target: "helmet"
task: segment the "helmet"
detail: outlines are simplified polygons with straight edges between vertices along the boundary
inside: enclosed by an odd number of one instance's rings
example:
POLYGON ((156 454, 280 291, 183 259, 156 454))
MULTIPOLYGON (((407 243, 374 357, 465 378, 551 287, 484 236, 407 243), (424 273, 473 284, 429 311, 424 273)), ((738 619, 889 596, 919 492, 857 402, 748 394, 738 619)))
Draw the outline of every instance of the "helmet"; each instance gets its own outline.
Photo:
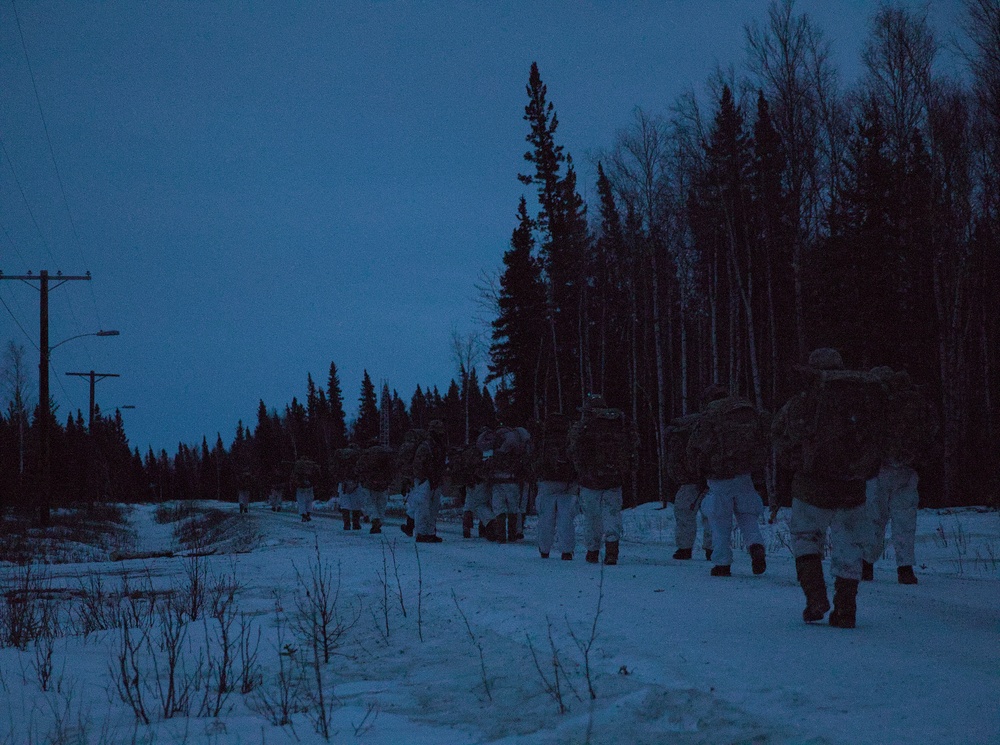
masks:
POLYGON ((429 422, 428 427, 428 432, 432 434, 444 434, 445 430, 443 421, 436 419, 429 422))
POLYGON ((836 349, 830 348, 818 348, 811 352, 808 359, 808 366, 816 370, 844 370, 844 364, 841 355, 836 349))

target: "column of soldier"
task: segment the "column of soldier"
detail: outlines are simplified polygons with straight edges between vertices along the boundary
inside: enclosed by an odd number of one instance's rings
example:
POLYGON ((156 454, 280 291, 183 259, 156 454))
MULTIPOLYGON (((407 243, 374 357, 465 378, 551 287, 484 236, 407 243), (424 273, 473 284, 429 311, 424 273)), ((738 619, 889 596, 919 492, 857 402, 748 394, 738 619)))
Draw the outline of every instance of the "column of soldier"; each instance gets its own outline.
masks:
MULTIPOLYGON (((928 457, 937 434, 932 408, 906 374, 882 366, 869 371, 846 370, 836 349, 815 349, 806 365, 798 367, 803 388, 773 417, 722 385, 712 385, 702 393, 699 412, 673 421, 668 430, 666 472, 677 488, 674 503, 677 560, 692 559, 699 511, 703 525, 702 546, 714 577, 731 577, 733 522, 740 528, 755 576, 766 572, 766 552, 760 526, 764 511, 761 494, 769 462, 791 475, 791 516, 789 526, 798 580, 806 599, 803 621, 818 622, 831 609, 821 560, 829 546, 834 589, 830 626, 854 628, 859 581, 873 579, 873 566, 883 553, 886 529, 890 520, 899 583, 914 584, 914 543, 918 497, 916 468, 928 457)), ((576 543, 575 520, 581 514, 586 562, 598 563, 603 542, 605 565, 617 565, 622 531, 622 485, 634 468, 638 442, 634 427, 599 395, 589 395, 576 418, 554 413, 529 429, 506 426, 481 431, 474 444, 447 452, 443 423, 435 419, 426 430, 410 430, 398 451, 379 445, 338 450, 339 504, 344 530, 360 530, 364 514, 370 519, 370 534, 382 533, 389 489, 398 487, 406 500, 406 519, 401 531, 421 543, 439 543, 436 526, 446 475, 451 489, 463 494, 463 538, 471 538, 477 520, 479 537, 502 544, 524 539, 524 519, 532 506, 537 512, 537 548, 543 560, 557 547, 562 559, 572 561, 576 543)), ((315 463, 297 460, 291 472, 301 520, 311 520, 315 463)), ((281 510, 281 484, 270 493, 271 510, 281 510)))

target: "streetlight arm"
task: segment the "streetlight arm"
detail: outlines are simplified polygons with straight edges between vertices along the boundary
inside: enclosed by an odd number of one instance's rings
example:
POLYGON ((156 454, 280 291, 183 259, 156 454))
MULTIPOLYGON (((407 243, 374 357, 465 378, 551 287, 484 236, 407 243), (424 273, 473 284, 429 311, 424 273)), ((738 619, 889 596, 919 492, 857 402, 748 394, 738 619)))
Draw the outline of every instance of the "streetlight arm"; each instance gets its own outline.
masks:
POLYGON ((70 337, 48 348, 49 353, 50 352, 59 346, 70 341, 83 337, 92 336, 104 337, 120 335, 120 331, 116 330, 100 330, 102 331, 80 334, 70 337))

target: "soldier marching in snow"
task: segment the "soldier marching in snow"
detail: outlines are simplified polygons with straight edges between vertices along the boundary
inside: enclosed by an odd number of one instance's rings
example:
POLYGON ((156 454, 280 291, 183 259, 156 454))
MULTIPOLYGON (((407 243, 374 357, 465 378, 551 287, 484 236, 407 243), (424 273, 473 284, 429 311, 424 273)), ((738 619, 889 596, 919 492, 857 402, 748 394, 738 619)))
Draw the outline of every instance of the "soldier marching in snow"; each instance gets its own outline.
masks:
POLYGON ((575 519, 579 511, 578 504, 579 487, 576 481, 576 473, 568 448, 570 420, 566 415, 553 413, 538 425, 533 469, 538 482, 537 510, 538 514, 537 531, 537 544, 541 558, 548 558, 554 545, 559 548, 562 560, 572 560, 575 547, 575 519))
POLYGON ((770 416, 758 410, 746 399, 740 396, 730 396, 723 386, 711 386, 702 396, 703 410, 691 433, 688 445, 688 459, 706 481, 708 490, 704 505, 708 515, 712 533, 712 576, 731 576, 732 552, 732 528, 734 517, 747 544, 754 574, 762 574, 766 569, 766 557, 759 522, 763 509, 763 502, 754 485, 751 473, 763 473, 769 453, 770 416))
POLYGON ((483 453, 484 459, 483 468, 491 495, 491 508, 496 517, 497 527, 494 535, 499 543, 512 542, 523 536, 523 514, 526 510, 527 498, 527 487, 530 474, 530 435, 525 428, 502 426, 494 430, 486 430, 479 435, 476 443, 483 453))
POLYGON ((474 443, 465 446, 454 451, 449 459, 449 469, 452 484, 464 492, 463 509, 463 538, 471 538, 473 525, 478 518, 480 535, 496 541, 497 522, 491 506, 491 496, 489 487, 485 477, 483 454, 478 445, 474 443))
POLYGON ((338 504, 342 518, 344 530, 360 530, 363 511, 366 505, 365 501, 366 493, 361 487, 358 477, 358 463, 362 452, 356 445, 336 450, 336 467, 335 471, 338 475, 339 487, 339 495, 338 504))
POLYGON ((244 471, 240 476, 238 486, 238 498, 239 512, 242 514, 249 512, 249 504, 253 487, 253 480, 249 471, 244 471))
POLYGON ((607 407, 602 395, 589 394, 581 408, 581 419, 571 427, 569 439, 569 453, 578 475, 580 504, 583 517, 584 540, 586 551, 586 562, 598 563, 602 539, 605 547, 605 565, 616 565, 619 557, 619 542, 622 535, 622 485, 635 457, 636 437, 633 427, 625 420, 622 410, 607 407))
POLYGON ((891 520, 898 583, 903 584, 918 584, 913 569, 915 561, 914 543, 918 508, 918 476, 916 468, 922 465, 932 450, 937 432, 936 418, 930 404, 917 389, 906 372, 893 372, 888 366, 872 369, 872 374, 886 385, 888 395, 881 464, 877 475, 868 481, 866 487, 866 508, 870 531, 864 553, 862 580, 873 580, 874 566, 884 549, 886 527, 891 520))
POLYGON ((697 517, 700 510, 702 526, 702 544, 707 561, 712 559, 712 534, 708 517, 702 505, 707 487, 688 457, 687 447, 691 431, 701 415, 693 414, 672 420, 667 432, 668 436, 666 469, 669 480, 678 485, 674 500, 675 532, 676 550, 672 557, 677 560, 688 560, 692 558, 692 553, 697 535, 697 517))
POLYGON ((363 501, 371 521, 370 534, 381 534, 381 527, 384 522, 388 497, 388 490, 395 478, 395 469, 396 455, 392 448, 377 443, 373 443, 359 455, 357 467, 358 479, 364 494, 363 501))
POLYGON ((809 381, 806 389, 787 402, 776 417, 772 431, 779 464, 793 471, 791 532, 798 579, 807 600, 802 619, 809 623, 821 620, 830 608, 823 571, 822 560, 828 528, 831 535, 834 584, 834 607, 828 622, 834 627, 853 628, 856 622, 856 598, 861 572, 864 546, 870 531, 865 508, 866 482, 878 473, 881 459, 881 431, 886 399, 880 383, 868 373, 845 370, 840 354, 835 349, 821 348, 810 353, 808 366, 801 369, 809 381))
POLYGON ((313 477, 318 470, 318 465, 311 460, 300 459, 294 462, 292 470, 292 479, 295 492, 298 511, 303 522, 311 522, 311 515, 314 499, 314 492, 312 482, 313 477))
POLYGON ((412 472, 414 485, 409 495, 409 501, 412 506, 413 527, 409 528, 416 533, 416 542, 437 543, 442 540, 436 533, 436 525, 441 496, 440 491, 445 473, 446 457, 444 424, 439 420, 432 420, 427 429, 428 436, 416 447, 412 462, 412 472))

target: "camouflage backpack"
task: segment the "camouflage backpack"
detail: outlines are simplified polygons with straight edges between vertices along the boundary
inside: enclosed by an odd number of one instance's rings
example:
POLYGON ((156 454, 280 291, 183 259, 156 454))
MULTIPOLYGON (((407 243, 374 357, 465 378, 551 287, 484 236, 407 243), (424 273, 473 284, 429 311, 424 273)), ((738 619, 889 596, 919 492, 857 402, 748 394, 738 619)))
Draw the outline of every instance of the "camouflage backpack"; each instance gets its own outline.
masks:
POLYGON ((744 474, 764 471, 769 453, 770 417, 757 410, 747 399, 739 396, 730 396, 714 401, 708 405, 690 435, 689 456, 692 467, 696 465, 699 472, 713 479, 729 479, 744 474))
POLYGON ((359 481, 364 488, 374 491, 387 491, 394 480, 396 469, 396 455, 392 448, 380 445, 376 445, 367 448, 360 454, 357 465, 357 470, 359 481))
POLYGON ((585 407, 580 421, 572 426, 569 437, 569 452, 582 481, 607 483, 615 486, 630 469, 634 450, 630 430, 626 425, 621 409, 611 408, 585 407))
POLYGON ((335 468, 331 469, 337 476, 338 483, 354 482, 358 482, 358 465, 362 451, 356 446, 349 446, 349 447, 338 449, 335 453, 335 468))
POLYGON ((700 479, 697 469, 690 461, 688 457, 688 445, 691 433, 700 417, 699 413, 673 419, 667 431, 666 473, 668 477, 674 484, 678 485, 697 483, 700 479))
POLYGON ((537 432, 534 465, 538 479, 569 482, 575 480, 575 470, 568 449, 569 434, 572 422, 567 415, 555 413, 548 416, 535 427, 537 432))
POLYGON ((796 425, 802 428, 798 438, 801 445, 801 466, 804 473, 826 479, 846 481, 870 479, 878 473, 882 457, 883 435, 887 401, 885 389, 876 378, 862 371, 826 370, 819 373, 819 377, 801 399, 796 425))
POLYGON ((428 430, 416 428, 410 430, 405 434, 397 455, 397 469, 403 480, 412 483, 414 479, 413 465, 416 454, 421 444, 430 439, 428 430))
POLYGON ((474 444, 452 449, 449 454, 447 463, 452 485, 459 487, 470 487, 482 481, 482 466, 483 462, 482 451, 474 444))
MULTIPOLYGON (((531 437, 527 430, 522 427, 500 427, 493 431, 491 441, 492 448, 484 451, 484 456, 489 453, 485 460, 484 467, 491 478, 520 480, 526 477, 530 470, 531 444, 531 437)), ((481 438, 480 441, 489 441, 491 438, 481 438)))

